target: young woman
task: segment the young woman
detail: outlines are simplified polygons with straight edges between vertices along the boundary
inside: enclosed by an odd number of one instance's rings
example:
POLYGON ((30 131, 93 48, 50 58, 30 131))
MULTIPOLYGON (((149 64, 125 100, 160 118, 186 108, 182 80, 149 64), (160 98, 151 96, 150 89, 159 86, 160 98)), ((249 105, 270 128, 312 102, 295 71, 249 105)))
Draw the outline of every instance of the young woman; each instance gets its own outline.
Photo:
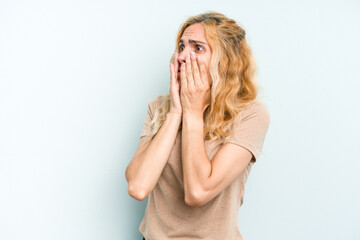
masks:
POLYGON ((141 201, 148 197, 148 202, 139 230, 147 240, 186 239, 211 239, 216 240, 243 239, 238 227, 238 210, 243 202, 245 184, 252 166, 261 153, 264 141, 270 122, 270 116, 265 106, 257 98, 258 86, 254 78, 255 63, 245 37, 245 31, 233 20, 217 12, 207 12, 189 18, 182 26, 177 35, 175 52, 170 60, 170 93, 164 96, 160 95, 148 103, 148 112, 140 138, 139 146, 126 171, 129 195, 141 201))

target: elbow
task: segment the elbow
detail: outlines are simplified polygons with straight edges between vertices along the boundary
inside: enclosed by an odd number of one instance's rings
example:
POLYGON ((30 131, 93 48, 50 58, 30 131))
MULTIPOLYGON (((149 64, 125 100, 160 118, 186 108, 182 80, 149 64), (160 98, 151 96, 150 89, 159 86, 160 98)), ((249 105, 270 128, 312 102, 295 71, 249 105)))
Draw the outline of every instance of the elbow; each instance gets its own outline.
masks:
POLYGON ((147 198, 148 194, 143 187, 139 187, 139 185, 133 182, 135 181, 131 180, 129 171, 129 167, 127 167, 125 172, 125 176, 128 183, 128 195, 135 199, 139 201, 143 201, 144 200, 147 198))
POLYGON ((193 207, 199 207, 204 205, 209 201, 206 197, 206 196, 205 192, 201 191, 196 191, 198 192, 186 193, 185 194, 185 201, 186 205, 193 207))
POLYGON ((128 192, 129 196, 130 196, 135 199, 139 201, 143 201, 144 200, 148 197, 149 193, 149 191, 148 191, 144 188, 134 186, 134 184, 129 183, 128 188, 128 192))

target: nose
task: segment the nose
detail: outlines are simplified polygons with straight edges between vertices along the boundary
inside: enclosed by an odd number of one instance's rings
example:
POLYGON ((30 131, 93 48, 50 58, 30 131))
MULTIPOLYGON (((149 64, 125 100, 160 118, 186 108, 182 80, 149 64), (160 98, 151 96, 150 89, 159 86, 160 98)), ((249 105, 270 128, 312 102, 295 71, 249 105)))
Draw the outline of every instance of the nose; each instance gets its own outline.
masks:
POLYGON ((184 49, 184 50, 180 52, 178 56, 178 60, 180 64, 185 63, 186 57, 191 54, 190 53, 191 50, 189 49, 184 49))

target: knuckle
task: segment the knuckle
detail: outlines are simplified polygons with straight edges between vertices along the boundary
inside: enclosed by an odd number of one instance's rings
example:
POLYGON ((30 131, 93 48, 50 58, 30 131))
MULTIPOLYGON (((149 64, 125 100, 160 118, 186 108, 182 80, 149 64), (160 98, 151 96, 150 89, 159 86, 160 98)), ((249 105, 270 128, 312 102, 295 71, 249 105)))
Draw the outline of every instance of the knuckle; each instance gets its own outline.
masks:
POLYGON ((202 85, 202 92, 207 92, 208 90, 209 89, 207 84, 205 83, 203 84, 202 85))

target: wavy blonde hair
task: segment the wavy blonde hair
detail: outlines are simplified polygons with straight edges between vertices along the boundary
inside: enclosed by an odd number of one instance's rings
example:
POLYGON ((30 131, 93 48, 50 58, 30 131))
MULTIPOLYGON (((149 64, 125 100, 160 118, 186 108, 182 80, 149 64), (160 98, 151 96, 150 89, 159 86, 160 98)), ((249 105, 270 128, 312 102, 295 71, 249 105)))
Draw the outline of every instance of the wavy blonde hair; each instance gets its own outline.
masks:
MULTIPOLYGON (((212 55, 209 67, 209 71, 213 81, 211 89, 211 100, 210 104, 204 112, 204 134, 205 140, 225 140, 229 137, 231 130, 237 122, 237 119, 242 111, 257 99, 259 85, 255 77, 256 64, 253 58, 251 50, 245 38, 245 30, 241 27, 233 20, 218 12, 209 11, 189 18, 182 24, 176 38, 176 52, 179 52, 178 44, 186 28, 195 23, 200 23, 204 26, 207 40, 212 51, 212 55)), ((151 122, 147 139, 154 137, 162 125, 170 108, 171 95, 169 93, 160 97, 160 101, 157 103, 153 118, 151 122)), ((169 61, 174 62, 174 53, 169 61)))

